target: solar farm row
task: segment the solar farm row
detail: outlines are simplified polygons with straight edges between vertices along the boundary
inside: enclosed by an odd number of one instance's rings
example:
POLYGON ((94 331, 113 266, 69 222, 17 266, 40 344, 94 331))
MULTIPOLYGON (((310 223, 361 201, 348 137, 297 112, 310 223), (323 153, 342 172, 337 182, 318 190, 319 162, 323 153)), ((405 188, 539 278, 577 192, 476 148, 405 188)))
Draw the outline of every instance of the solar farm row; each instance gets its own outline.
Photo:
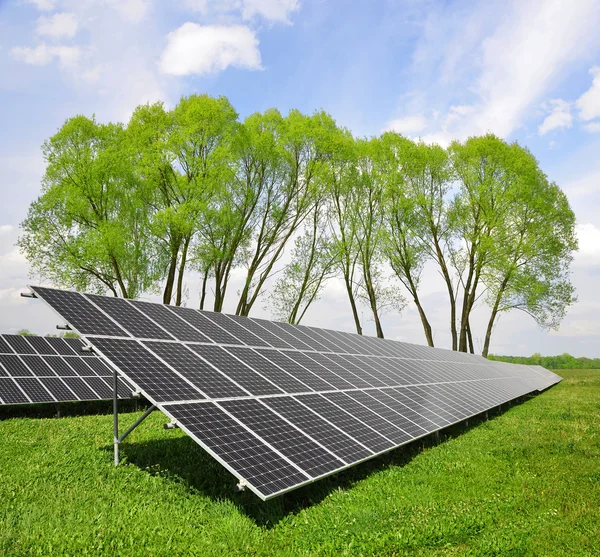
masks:
POLYGON ((267 499, 340 470, 526 394, 543 390, 561 379, 547 370, 492 362, 478 356, 316 328, 291 325, 198 310, 35 287, 31 288, 141 391, 151 401, 262 499, 267 499))
MULTIPOLYGON (((113 398, 112 370, 101 358, 89 352, 81 351, 85 344, 79 339, 65 339, 61 338, 12 335, 0 335, 0 404, 24 404, 54 402, 87 401, 109 399, 113 398)), ((132 396, 133 387, 127 380, 121 380, 119 386, 119 397, 128 398, 132 396)))

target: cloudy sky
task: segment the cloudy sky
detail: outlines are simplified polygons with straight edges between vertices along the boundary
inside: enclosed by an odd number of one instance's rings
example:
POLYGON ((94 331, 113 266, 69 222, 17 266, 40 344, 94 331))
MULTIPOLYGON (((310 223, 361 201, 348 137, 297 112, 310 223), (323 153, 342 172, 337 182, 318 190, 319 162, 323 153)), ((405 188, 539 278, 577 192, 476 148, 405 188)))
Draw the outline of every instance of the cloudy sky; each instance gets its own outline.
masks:
MULTIPOLYGON (((368 0, 350 2, 329 0, 0 0, 0 332, 12 332, 25 327, 41 333, 51 332, 58 319, 38 302, 18 297, 29 280, 27 263, 14 246, 29 203, 38 195, 44 164, 39 146, 70 116, 95 114, 100 121, 126 121, 137 104, 160 100, 172 107, 180 96, 196 92, 227 96, 242 117, 274 106, 285 112, 294 107, 308 113, 323 108, 357 135, 375 135, 386 129, 440 143, 490 131, 531 148, 546 174, 564 188, 577 215, 580 246, 572 270, 579 297, 558 331, 543 332, 523 313, 502 316, 491 345, 494 354, 568 353, 600 357, 600 32, 600 4, 597 0, 487 1, 368 0)), ((352 330, 350 310, 340 285, 331 282, 319 303, 308 312, 305 323, 352 330)), ((447 304, 442 286, 432 268, 426 277, 424 303, 434 327, 437 346, 448 347, 447 304)), ((385 314, 383 322, 387 337, 421 343, 425 340, 415 310, 409 307, 401 314, 385 314)), ((480 345, 486 315, 485 308, 479 308, 475 317, 475 340, 480 345)), ((197 281, 188 282, 189 305, 197 304, 197 281)), ((225 310, 235 309, 235 296, 230 296, 225 310)), ((366 331, 374 330, 364 310, 366 331)), ((261 303, 255 315, 269 315, 261 303)))

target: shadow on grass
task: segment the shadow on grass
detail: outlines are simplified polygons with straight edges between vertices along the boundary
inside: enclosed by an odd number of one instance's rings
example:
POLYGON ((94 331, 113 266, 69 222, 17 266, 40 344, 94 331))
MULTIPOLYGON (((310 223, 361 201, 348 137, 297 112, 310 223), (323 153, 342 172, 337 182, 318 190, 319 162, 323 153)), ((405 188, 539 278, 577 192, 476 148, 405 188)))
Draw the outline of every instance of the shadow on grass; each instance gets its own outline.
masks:
MULTIPOLYGON (((112 400, 99 400, 97 401, 48 403, 9 405, 0 405, 0 420, 19 418, 49 418, 54 419, 66 417, 71 417, 91 415, 104 415, 113 413, 113 404, 112 400)), ((125 399, 119 401, 119 412, 134 412, 147 408, 149 403, 144 399, 125 399)))
MULTIPOLYGON (((497 409, 488 412, 488 418, 483 414, 470 418, 467 422, 458 423, 440 431, 438 435, 432 434, 386 453, 266 502, 262 501, 249 490, 239 493, 234 490, 237 480, 224 468, 189 437, 179 437, 171 439, 131 443, 124 442, 121 446, 121 455, 125 463, 136 466, 151 474, 167 478, 183 484, 191 491, 214 499, 231 501, 260 527, 272 528, 288 515, 294 514, 321 501, 334 491, 350 489, 358 482, 391 466, 404 466, 425 449, 438 445, 450 438, 457 437, 487 420, 492 420, 502 413, 497 409)), ((513 401, 511 406, 516 406, 532 397, 527 396, 517 401, 513 401)), ((502 406, 502 412, 509 408, 509 404, 502 406)), ((105 446, 106 451, 113 451, 112 446, 105 446)))

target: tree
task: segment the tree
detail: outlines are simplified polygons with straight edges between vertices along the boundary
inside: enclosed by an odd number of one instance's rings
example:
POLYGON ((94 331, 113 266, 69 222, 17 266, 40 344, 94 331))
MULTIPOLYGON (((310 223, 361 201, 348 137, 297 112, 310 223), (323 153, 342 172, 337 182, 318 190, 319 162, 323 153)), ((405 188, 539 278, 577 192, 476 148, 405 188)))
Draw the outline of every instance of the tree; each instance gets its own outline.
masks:
POLYGON ((492 309, 482 353, 487 354, 494 324, 499 313, 511 309, 523 309, 532 315, 542 327, 555 327, 564 314, 565 308, 574 301, 574 291, 567 277, 572 250, 577 248, 574 235, 574 216, 564 195, 555 185, 549 184, 533 156, 516 143, 510 144, 488 133, 482 137, 468 139, 463 145, 455 142, 450 147, 452 166, 460 187, 449 211, 462 241, 452 253, 452 259, 462 287, 459 350, 474 352, 469 321, 470 314, 477 299, 485 293, 492 309), (487 290, 477 291, 482 282, 487 290))
POLYGON ((100 124, 83 116, 77 116, 68 120, 54 136, 44 143, 43 152, 47 167, 42 183, 42 195, 30 206, 27 218, 22 224, 23 234, 17 243, 32 265, 32 270, 60 286, 98 292, 109 290, 116 296, 134 297, 153 285, 158 277, 153 261, 151 242, 146 232, 147 214, 137 195, 138 185, 131 169, 131 162, 124 147, 125 140, 122 126, 113 124, 100 124))
POLYGON ((356 204, 356 192, 354 186, 357 180, 357 156, 354 139, 347 130, 332 126, 324 137, 323 164, 319 177, 327 206, 326 211, 334 263, 344 282, 357 333, 362 336, 362 327, 358 311, 358 302, 360 282, 360 274, 357 270, 359 252, 357 245, 357 228, 353 210, 356 204))
POLYGON ((354 227, 356 234, 356 246, 358 250, 358 260, 362 276, 359 285, 360 298, 370 307, 378 338, 384 338, 381 317, 382 312, 391 307, 401 310, 405 303, 398 289, 389 284, 389 278, 385 276, 382 268, 383 254, 382 245, 385 239, 385 178, 384 180, 386 166, 381 141, 377 139, 356 141, 357 157, 357 171, 353 187, 353 202, 350 218, 354 219, 354 227))
POLYGON ((206 219, 200 229, 200 241, 195 251, 197 260, 201 265, 203 273, 203 293, 205 293, 205 280, 210 272, 214 280, 215 292, 214 311, 221 311, 232 269, 249 260, 251 256, 249 251, 253 233, 261 216, 260 212, 263 206, 265 193, 271 184, 275 182, 279 168, 278 137, 281 117, 278 113, 270 111, 263 115, 259 114, 250 115, 238 129, 232 144, 229 177, 216 188, 207 209, 206 219))
POLYGON ((299 324, 312 303, 318 299, 319 294, 325 286, 327 279, 333 275, 335 259, 327 232, 327 226, 323 216, 323 201, 315 204, 305 232, 296 239, 295 246, 292 252, 292 261, 283 269, 283 276, 277 280, 269 297, 275 319, 293 324, 299 324))
MULTIPOLYGON (((253 246, 247 266, 246 277, 235 314, 247 316, 257 299, 262 293, 266 281, 272 274, 276 263, 283 254, 287 242, 301 225, 315 203, 314 186, 314 179, 321 157, 320 135, 323 127, 335 125, 330 117, 323 113, 318 113, 312 116, 305 116, 294 110, 284 119, 275 109, 267 113, 267 133, 272 134, 273 148, 267 152, 270 158, 269 171, 259 203, 258 211, 260 216, 256 232, 252 240, 253 246)), ((267 137, 267 144, 272 140, 267 137)))
POLYGON ((548 182, 537 166, 537 162, 526 150, 521 150, 520 157, 518 186, 512 190, 513 197, 508 214, 495 241, 495 257, 482 278, 488 288, 487 301, 492 308, 486 332, 482 355, 487 357, 495 323, 502 312, 519 309, 531 316, 541 328, 550 329, 558 327, 568 307, 576 301, 574 288, 570 281, 569 270, 573 251, 577 249, 575 233, 575 216, 565 195, 556 184, 548 182))
POLYGON ((430 175, 429 156, 432 152, 425 144, 417 144, 396 134, 386 133, 382 138, 386 166, 385 219, 386 232, 382 242, 383 250, 394 273, 409 293, 418 311, 423 327, 426 340, 429 346, 434 346, 432 328, 420 299, 419 292, 420 281, 425 263, 430 257, 430 251, 420 234, 423 230, 423 223, 420 219, 418 202, 421 190, 419 182, 424 177, 430 175))
POLYGON ((134 112, 128 126, 128 135, 132 148, 136 154, 136 169, 141 182, 144 199, 151 213, 150 228, 160 249, 159 261, 165 268, 166 279, 163 291, 163 303, 170 304, 175 289, 175 304, 180 305, 182 300, 183 280, 190 246, 203 218, 207 201, 214 189, 228 174, 229 145, 238 115, 225 97, 215 99, 205 95, 193 95, 181 99, 178 105, 170 112, 165 111, 162 103, 140 106, 134 112))
POLYGON ((407 289, 418 310, 428 344, 433 347, 433 334, 418 292, 421 274, 426 261, 430 259, 436 263, 447 290, 450 309, 450 330, 452 338, 452 349, 456 350, 458 346, 458 335, 456 327, 456 290, 449 260, 450 246, 455 240, 455 229, 448 210, 448 199, 451 189, 451 176, 447 152, 439 146, 413 142, 396 134, 387 133, 382 136, 384 148, 387 180, 386 205, 388 235, 383 243, 389 262, 397 277, 407 289))

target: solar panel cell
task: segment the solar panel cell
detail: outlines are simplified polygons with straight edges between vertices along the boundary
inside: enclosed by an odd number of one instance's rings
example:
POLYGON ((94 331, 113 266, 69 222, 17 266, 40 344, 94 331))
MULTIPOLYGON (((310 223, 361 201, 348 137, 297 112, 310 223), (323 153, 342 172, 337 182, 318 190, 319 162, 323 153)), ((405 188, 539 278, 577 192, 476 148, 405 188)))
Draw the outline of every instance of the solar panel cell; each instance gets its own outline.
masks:
POLYGON ((8 378, 0 377, 0 398, 4 404, 14 404, 29 403, 30 401, 25 395, 12 378, 8 378))
POLYGON ((258 320, 247 317, 243 317, 235 315, 226 314, 227 318, 234 321, 264 341, 269 346, 277 348, 284 348, 288 349, 293 347, 284 340, 283 339, 261 325, 262 320, 258 320))
POLYGON ((220 401, 219 405, 234 416, 243 424, 297 465, 311 477, 316 477, 333 471, 344 466, 344 463, 306 436, 300 431, 278 416, 257 400, 220 401))
POLYGON ((36 354, 36 351, 31 344, 27 342, 26 338, 24 336, 16 335, 4 335, 5 340, 11 347, 15 353, 20 354, 36 354))
POLYGON ((195 400, 203 398, 201 392, 190 384, 136 341, 128 340, 96 338, 93 344, 108 358, 114 363, 150 396, 153 400, 160 401, 187 400, 195 400))
POLYGON ((358 402, 348 394, 339 392, 341 393, 330 393, 323 395, 329 400, 379 433, 396 444, 404 443, 410 440, 411 436, 392 423, 381 417, 378 413, 381 408, 381 404, 374 400, 370 401, 365 400, 358 402))
MULTIPOLYGON (((206 362, 185 346, 179 344, 154 342, 145 344, 150 350, 169 363, 176 371, 201 390, 203 394, 211 398, 242 396, 250 394, 238 386, 222 373, 206 362)), ((204 396, 196 396, 195 399, 204 398, 204 396)), ((178 400, 176 397, 170 400, 178 400)), ((190 345, 191 348, 196 346, 190 345)))
POLYGON ((228 347, 227 351, 246 363, 252 368, 260 372, 263 376, 276 385, 284 392, 289 393, 299 393, 312 390, 308 386, 302 383, 251 348, 245 347, 228 347))
POLYGON ((74 350, 82 344, 79 342, 75 344, 76 339, 64 339, 56 337, 47 337, 45 340, 58 354, 63 355, 80 355, 83 354, 74 350))
MULTIPOLYGON (((216 312, 203 311, 202 315, 241 341, 245 344, 251 346, 261 346, 259 347, 269 346, 269 344, 254 334, 246 328, 237 320, 232 319, 231 316, 216 312)), ((238 318, 241 319, 248 319, 246 318, 238 318)))
POLYGON ((32 402, 51 402, 55 401, 54 397, 48 392, 37 378, 31 377, 24 377, 20 378, 15 378, 15 381, 32 402))
POLYGON ((1 337, 0 338, 0 354, 14 354, 14 352, 10 347, 8 343, 1 337))
POLYGON ((59 377, 43 377, 39 380, 51 394, 54 401, 71 401, 78 400, 76 396, 59 377))
POLYGON ((63 377, 64 383, 68 386, 71 391, 73 391, 78 398, 83 401, 99 400, 101 397, 92 390, 82 378, 78 377, 63 377))
POLYGON ((243 343, 206 317, 199 311, 189 308, 166 306, 171 311, 187 322, 187 323, 203 333, 210 341, 223 344, 239 345, 243 343))
MULTIPOLYGON (((42 355, 54 355, 57 353, 46 340, 44 337, 34 336, 30 336, 28 337, 24 337, 28 343, 32 346, 36 353, 42 355)), ((25 352, 21 352, 22 355, 25 352)))
POLYGON ((374 453, 351 437, 292 398, 288 397, 263 398, 262 402, 304 431, 314 439, 347 463, 363 460, 374 453))
POLYGON ((207 362, 209 362, 226 376, 230 378, 251 394, 257 395, 281 394, 283 391, 251 369, 227 350, 218 346, 202 345, 190 345, 190 348, 207 362))
POLYGON ((276 452, 215 405, 211 403, 175 405, 169 407, 169 413, 202 444, 232 470, 235 470, 239 477, 247 480, 251 488, 263 496, 268 497, 308 480, 308 476, 305 475, 276 452))
POLYGON ((120 337, 127 337, 129 336, 122 328, 117 325, 82 295, 74 292, 38 287, 33 287, 34 292, 44 299, 51 307, 61 315, 76 329, 82 334, 115 336, 120 337))
MULTIPOLYGON (((321 379, 302 366, 296 363, 295 359, 289 357, 283 352, 277 350, 257 349, 258 353, 289 373, 308 387, 305 391, 320 390, 331 390, 335 388, 330 384, 321 379)), ((294 357, 297 353, 291 353, 294 357)))
POLYGON ((375 453, 386 450, 394 446, 393 442, 378 433, 358 419, 334 404, 319 394, 311 394, 307 395, 301 395, 293 398, 310 408, 315 413, 333 424, 350 436, 355 439, 375 453))
POLYGON ((131 303, 140 311, 159 324, 175 338, 182 341, 197 342, 211 342, 207 337, 188 323, 178 316, 180 312, 170 310, 168 306, 160 304, 136 301, 131 303))
POLYGON ((87 294, 87 298, 122 326, 122 327, 132 335, 139 338, 145 338, 173 340, 173 337, 143 314, 142 312, 136 309, 137 306, 122 298, 93 295, 87 294))
POLYGON ((17 355, 0 355, 0 363, 4 368, 8 372, 9 376, 16 377, 23 377, 32 376, 32 373, 29 369, 17 355))
POLYGON ((44 359, 39 356, 25 355, 21 357, 24 362, 36 377, 55 377, 56 375, 50 367, 46 364, 44 359))

